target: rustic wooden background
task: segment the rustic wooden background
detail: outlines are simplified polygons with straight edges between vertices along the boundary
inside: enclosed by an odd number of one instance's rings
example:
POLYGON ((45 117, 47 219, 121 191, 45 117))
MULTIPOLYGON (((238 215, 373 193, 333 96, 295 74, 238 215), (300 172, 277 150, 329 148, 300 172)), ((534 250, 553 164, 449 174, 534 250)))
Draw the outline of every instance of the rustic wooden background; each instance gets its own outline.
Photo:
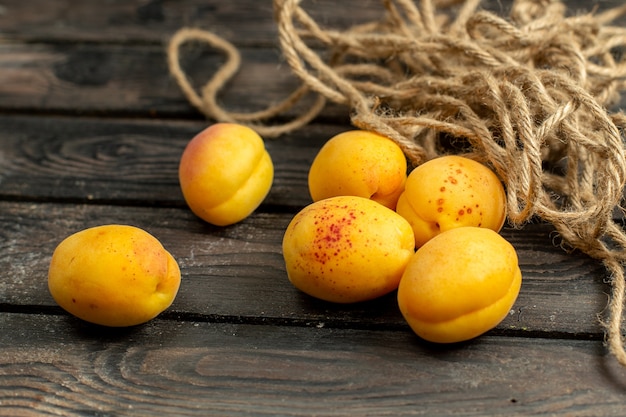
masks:
MULTIPOLYGON (((307 168, 321 145, 331 136, 349 128, 347 110, 331 104, 315 122, 300 131, 266 142, 277 172, 271 194, 255 214, 238 225, 219 229, 199 221, 185 206, 177 181, 178 160, 187 141, 209 123, 190 106, 168 73, 164 47, 170 36, 183 25, 210 29, 240 47, 244 66, 220 98, 227 108, 239 111, 257 110, 284 97, 297 83, 279 53, 270 0, 108 0, 0 0, 0 415, 152 416, 157 415, 394 415, 566 415, 579 416, 624 415, 626 373, 606 352, 598 316, 606 307, 610 287, 602 265, 584 255, 563 251, 551 225, 530 223, 521 230, 504 229, 503 234, 517 249, 524 278, 521 294, 511 314, 494 330, 472 342, 444 347, 425 343, 411 333, 398 311, 393 294, 368 303, 343 306, 316 301, 298 292, 287 281, 280 248, 283 233, 292 216, 310 201, 306 185, 307 168), (47 269, 53 249, 66 236, 84 228, 107 223, 133 224, 154 234, 177 259, 183 274, 181 291, 170 309, 148 324, 128 329, 109 329, 82 323, 57 307, 47 291, 47 269)), ((378 17, 380 2, 313 0, 304 3, 323 24, 339 27, 378 17)), ((182 61, 196 83, 204 82, 224 60, 209 48, 189 44, 182 61)), ((623 4, 621 0, 603 1, 567 0, 571 14, 623 4)), ((489 0, 483 6, 506 16, 511 1, 489 0)))

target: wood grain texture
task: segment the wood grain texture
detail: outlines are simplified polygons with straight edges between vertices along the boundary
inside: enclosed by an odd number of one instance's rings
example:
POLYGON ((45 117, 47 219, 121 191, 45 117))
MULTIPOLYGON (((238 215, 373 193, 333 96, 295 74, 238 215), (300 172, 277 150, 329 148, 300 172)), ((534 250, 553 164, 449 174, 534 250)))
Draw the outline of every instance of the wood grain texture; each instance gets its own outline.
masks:
POLYGON ((10 338, 6 332, 0 333, 0 415, 117 415, 140 416, 169 415, 373 416, 444 415, 477 416, 491 415, 616 416, 623 414, 623 392, 626 380, 612 359, 603 355, 600 342, 485 337, 466 345, 444 348, 424 344, 406 332, 203 323, 156 320, 144 326, 116 331, 87 326, 68 318, 36 315, 0 314, 0 327, 15 330, 10 338))
MULTIPOLYGON (((52 2, 44 0, 21 2, 17 0, 7 0, 2 3, 3 8, 0 17, 0 26, 7 35, 14 39, 31 42, 58 42, 87 41, 98 43, 124 43, 128 42, 161 43, 183 26, 207 28, 241 46, 271 46, 276 44, 277 31, 273 19, 273 9, 271 1, 260 1, 254 2, 237 0, 231 1, 207 0, 115 0, 106 2, 61 0, 52 2), (36 7, 38 13, 32 13, 36 7)), ((317 0, 308 3, 308 10, 326 25, 340 26, 378 18, 382 9, 379 0, 362 0, 356 9, 350 3, 330 0, 317 0)))
MULTIPOLYGON (((180 156, 189 140, 207 126, 206 122, 190 122, 54 117, 0 116, 0 197, 18 199, 94 202, 158 206, 163 205, 180 206, 184 204, 178 181, 178 167, 180 156)), ((265 201, 265 205, 298 208, 311 202, 307 186, 308 169, 318 149, 332 136, 351 127, 344 125, 331 125, 315 124, 300 132, 265 142, 275 166, 275 179, 270 193, 265 201)))
MULTIPOLYGON (((277 170, 271 193, 254 215, 237 225, 218 229, 199 220, 185 206, 177 182, 178 159, 187 141, 208 123, 189 105, 167 71, 164 44, 179 27, 192 26, 215 31, 241 48, 243 68, 219 98, 229 110, 254 111, 279 100, 298 84, 280 55, 270 1, 166 0, 5 0, 0 3, 0 263, 0 416, 223 416, 449 416, 623 416, 626 374, 605 351, 597 315, 605 310, 610 289, 603 266, 582 254, 565 252, 551 226, 532 223, 519 230, 505 228, 501 234, 515 246, 525 280, 513 310, 496 329, 471 342, 443 347, 425 343, 411 332, 398 311, 393 293, 372 302, 338 306, 308 298, 288 283, 281 252, 282 233, 295 212, 310 201, 305 177, 316 151, 332 135, 349 128, 347 110, 331 104, 315 122, 297 132, 266 143, 277 170), (54 303, 47 289, 47 271, 53 250, 63 238, 84 228, 109 223, 133 224, 155 235, 179 262, 183 276, 180 292, 171 308, 147 324, 126 329, 111 329, 90 325, 70 316, 54 303)), ((380 1, 303 0, 303 4, 324 25, 339 28, 379 17, 380 1)), ((224 58, 209 48, 189 44, 181 60, 196 86, 206 82, 224 58)), ((572 14, 621 5, 622 0, 565 1, 572 14)), ((481 7, 507 14, 511 1, 487 0, 481 7)))
MULTIPOLYGON (((64 204, 0 203, 0 268, 6 277, 0 284, 0 305, 6 310, 17 306, 52 307, 54 303, 47 290, 47 269, 53 249, 65 236, 88 227, 113 223, 130 224, 145 229, 159 239, 178 261, 183 277, 180 292, 170 310, 165 314, 172 318, 195 318, 199 320, 298 325, 309 327, 407 329, 397 307, 394 294, 371 302, 352 305, 337 305, 315 300, 295 290, 288 281, 281 252, 282 235, 293 213, 258 213, 239 224, 225 228, 212 227, 199 220, 185 208, 162 208, 64 204)), ((519 298, 510 314, 496 329, 496 333, 589 339, 601 339, 601 330, 596 317, 605 309, 609 287, 604 283, 605 272, 600 263, 579 254, 568 254, 552 244, 553 229, 549 225, 535 224, 520 230, 505 229, 501 234, 516 247, 524 280, 519 298)))
MULTIPOLYGON (((184 148, 190 139, 207 126, 209 122, 119 118, 109 119, 87 117, 8 115, 0 115, 0 199, 158 206, 181 207, 185 206, 178 180, 178 164, 184 148)), ((266 146, 274 163, 274 183, 260 210, 296 211, 311 202, 307 181, 309 168, 318 151, 329 138, 352 127, 347 124, 310 123, 306 128, 278 138, 266 140, 266 146)), ((621 220, 622 214, 616 210, 615 217, 621 220)))
MULTIPOLYGON (((59 42, 126 43, 130 42, 161 43, 181 27, 187 26, 208 29, 242 46, 271 46, 276 44, 277 31, 274 22, 271 2, 235 0, 230 1, 208 0, 110 0, 105 3, 92 0, 84 1, 60 0, 53 1, 41 0, 3 0, 0 12, 0 26, 5 36, 23 42, 59 42)), ((382 9, 380 0, 341 1, 329 0, 308 0, 302 2, 303 7, 323 26, 341 29, 349 25, 378 19, 382 9)), ((573 14, 587 12, 595 8, 602 10, 620 5, 622 0, 563 0, 573 14)), ((480 7, 506 16, 510 9, 510 1, 484 0, 480 7)))
MULTIPOLYGON (((243 112, 260 110, 285 98, 299 83, 282 57, 277 43, 275 26, 269 3, 236 1, 230 2, 206 1, 116 1, 104 3, 94 2, 49 1, 23 2, 12 0, 3 4, 0 24, 6 39, 0 47, 0 111, 87 114, 114 116, 127 115, 150 117, 202 117, 187 101, 169 73, 166 62, 165 45, 175 30, 187 24, 214 31, 236 44, 242 55, 242 68, 220 95, 220 101, 227 110, 243 112), (164 17, 160 19, 142 18, 143 14, 164 17), (33 16, 32 9, 45 11, 33 16)), ((325 26, 344 28, 351 24, 376 19, 380 13, 380 2, 376 0, 361 1, 356 9, 348 2, 319 1, 308 2, 312 14, 325 26)), ((215 50, 193 43, 182 49, 182 66, 197 87, 205 84, 223 62, 223 56, 215 50)), ((571 13, 581 13, 597 6, 601 11, 620 4, 620 0, 586 2, 571 2, 571 13)), ((348 109, 337 105, 328 105, 321 117, 348 122, 348 109)), ((483 7, 505 15, 508 11, 507 2, 486 1, 483 7)), ((298 107, 282 116, 289 119, 311 104, 311 100, 306 100, 298 107)), ((623 97, 619 106, 626 107, 623 97)))
MULTIPOLYGON (((56 44, 0 44, 0 110, 15 112, 85 114, 112 116, 181 117, 202 118, 195 108, 191 106, 170 74, 167 66, 164 45, 56 44)), ((275 49, 241 49, 244 64, 220 97, 224 107, 231 111, 248 112, 262 109, 285 98, 300 84, 275 49)), ((198 88, 208 81, 224 60, 221 54, 209 48, 191 45, 183 56, 182 65, 188 70, 190 78, 198 88)), ((308 98, 301 105, 286 113, 285 118, 291 117, 311 102, 308 98)), ((325 111, 328 118, 333 111, 346 121, 347 111, 340 112, 336 106, 325 111)))

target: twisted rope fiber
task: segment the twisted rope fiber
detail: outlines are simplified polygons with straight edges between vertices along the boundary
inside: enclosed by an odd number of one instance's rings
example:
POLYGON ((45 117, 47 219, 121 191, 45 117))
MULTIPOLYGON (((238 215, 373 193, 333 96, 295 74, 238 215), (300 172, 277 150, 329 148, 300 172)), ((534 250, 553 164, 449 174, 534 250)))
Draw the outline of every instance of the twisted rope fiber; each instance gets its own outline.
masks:
POLYGON ((320 27, 300 5, 300 0, 273 0, 282 55, 303 85, 284 101, 259 112, 243 114, 221 109, 216 97, 241 64, 235 47, 213 34, 197 29, 181 29, 171 40, 168 51, 170 70, 193 105, 211 119, 249 124, 268 138, 301 128, 318 115, 328 101, 347 106, 351 111, 351 121, 356 127, 381 133, 398 143, 413 166, 445 153, 462 153, 490 166, 506 186, 509 223, 518 228, 535 217, 553 224, 568 250, 579 250, 603 263, 609 272, 612 289, 605 326, 607 348, 626 367, 626 355, 621 329, 624 312, 626 232, 612 220, 615 208, 621 209, 626 175, 626 157, 623 140, 626 129, 626 114, 607 110, 618 103, 626 85, 626 28, 611 24, 626 13, 626 5, 598 13, 569 15, 564 3, 556 0, 514 0, 508 19, 480 9, 480 0, 380 0, 385 11, 380 19, 340 30, 320 27), (206 42, 227 54, 227 62, 197 94, 179 64, 179 50, 183 44, 192 41, 206 42), (301 114, 285 124, 270 124, 267 120, 291 108, 310 92, 316 94, 316 101, 301 114))

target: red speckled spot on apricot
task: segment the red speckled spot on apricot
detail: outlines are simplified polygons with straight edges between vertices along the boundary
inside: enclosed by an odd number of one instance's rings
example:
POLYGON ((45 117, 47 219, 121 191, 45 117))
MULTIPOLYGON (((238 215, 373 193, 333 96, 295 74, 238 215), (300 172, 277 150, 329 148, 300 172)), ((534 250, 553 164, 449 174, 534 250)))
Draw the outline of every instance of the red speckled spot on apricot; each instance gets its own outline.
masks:
MULTIPOLYGON (((321 264, 325 264, 331 260, 331 258, 340 256, 341 250, 347 248, 351 248, 353 245, 352 241, 344 234, 344 227, 352 225, 353 220, 357 218, 357 214, 353 211, 348 211, 345 216, 335 220, 333 213, 328 213, 319 217, 321 219, 314 223, 317 224, 315 246, 319 250, 313 253, 314 259, 321 264), (332 248, 332 252, 327 250, 332 248)), ((343 206, 344 210, 349 207, 343 206)))

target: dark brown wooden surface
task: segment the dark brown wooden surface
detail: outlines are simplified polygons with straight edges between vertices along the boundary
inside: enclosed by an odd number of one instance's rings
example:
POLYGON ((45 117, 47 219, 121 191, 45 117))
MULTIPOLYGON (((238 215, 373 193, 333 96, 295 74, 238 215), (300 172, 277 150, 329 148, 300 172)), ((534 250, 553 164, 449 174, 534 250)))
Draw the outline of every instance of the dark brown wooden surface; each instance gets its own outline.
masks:
MULTIPOLYGON (((347 306, 319 302, 298 292, 287 281, 280 248, 283 231, 293 215, 310 201, 305 183, 309 165, 320 146, 334 134, 349 128, 346 109, 330 105, 318 120, 302 130, 266 143, 277 170, 271 194, 253 216, 234 226, 219 228, 201 222, 186 209, 177 181, 177 162, 187 141, 208 123, 189 105, 167 71, 164 48, 173 31, 186 25, 212 29, 242 48, 243 68, 221 97, 227 108, 245 111, 258 109, 285 96, 297 84, 279 55, 270 1, 154 0, 77 1, 4 0, 0 10, 0 416, 74 415, 78 416, 231 415, 305 416, 502 415, 623 416, 626 412, 626 374, 605 351, 598 315, 605 310, 610 288, 602 265, 581 254, 564 252, 550 224, 530 224, 519 230, 505 228, 502 233, 517 249, 524 278, 521 294, 507 318, 493 332, 468 343, 443 347, 421 342, 401 319, 393 294, 375 301, 347 306), (148 324, 127 329, 108 329, 83 323, 60 310, 47 291, 47 269, 53 249, 66 236, 84 228, 110 222, 138 225, 156 236, 178 261, 184 278, 173 307, 148 324)), ((324 24, 340 26, 375 18, 380 11, 379 1, 345 2, 318 0, 306 2, 324 24)), ((222 62, 222 57, 209 49, 191 45, 183 60, 199 84, 222 62)), ((621 0, 584 2, 568 1, 572 13, 621 4, 621 0)), ((510 1, 488 1, 483 6, 506 14, 510 1)))

